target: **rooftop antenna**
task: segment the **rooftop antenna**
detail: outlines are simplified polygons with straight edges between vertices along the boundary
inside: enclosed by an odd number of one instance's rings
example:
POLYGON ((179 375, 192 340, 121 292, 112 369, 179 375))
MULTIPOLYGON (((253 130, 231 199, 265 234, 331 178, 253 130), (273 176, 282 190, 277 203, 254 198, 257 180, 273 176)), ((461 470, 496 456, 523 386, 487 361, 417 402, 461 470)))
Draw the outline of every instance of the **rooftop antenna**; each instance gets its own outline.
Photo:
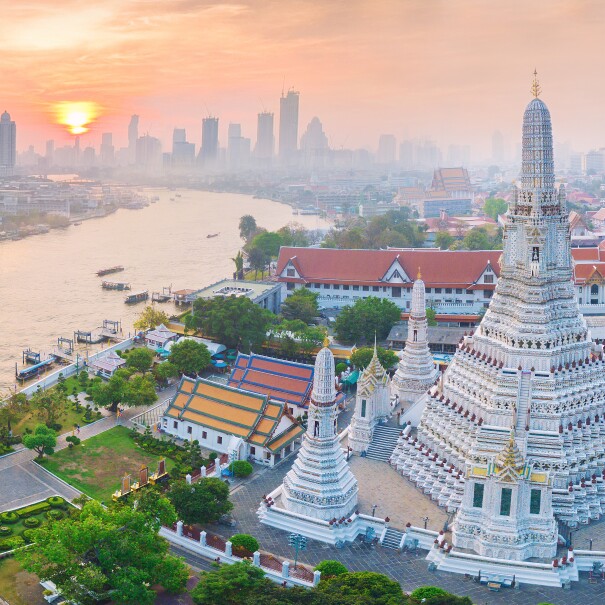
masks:
POLYGON ((535 98, 538 98, 541 93, 541 89, 537 75, 537 71, 535 68, 533 76, 533 81, 532 85, 531 90, 532 93, 535 98))

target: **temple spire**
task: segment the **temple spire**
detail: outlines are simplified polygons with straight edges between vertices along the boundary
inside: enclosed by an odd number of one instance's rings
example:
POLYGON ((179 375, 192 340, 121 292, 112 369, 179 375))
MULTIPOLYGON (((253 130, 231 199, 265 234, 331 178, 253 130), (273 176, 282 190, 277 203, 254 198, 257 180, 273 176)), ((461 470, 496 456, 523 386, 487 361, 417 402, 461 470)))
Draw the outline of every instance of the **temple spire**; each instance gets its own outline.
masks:
POLYGON ((532 93, 535 98, 538 98, 541 92, 541 89, 537 75, 537 71, 535 68, 533 76, 533 81, 532 85, 531 90, 532 93))

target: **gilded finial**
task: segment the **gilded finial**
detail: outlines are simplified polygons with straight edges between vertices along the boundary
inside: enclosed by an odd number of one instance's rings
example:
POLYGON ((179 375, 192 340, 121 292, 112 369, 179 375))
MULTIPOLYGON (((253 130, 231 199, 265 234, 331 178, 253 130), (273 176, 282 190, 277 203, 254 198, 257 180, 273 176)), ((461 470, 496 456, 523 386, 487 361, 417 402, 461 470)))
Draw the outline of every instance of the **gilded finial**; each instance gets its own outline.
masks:
POLYGON ((329 348, 329 345, 330 343, 328 335, 326 334, 324 338, 323 345, 324 348, 329 348))
POLYGON ((534 97, 538 98, 541 92, 541 88, 538 79, 537 75, 537 71, 535 68, 534 72, 534 76, 531 91, 534 97))
POLYGON ((421 272, 420 265, 418 268, 417 279, 421 279, 421 272))

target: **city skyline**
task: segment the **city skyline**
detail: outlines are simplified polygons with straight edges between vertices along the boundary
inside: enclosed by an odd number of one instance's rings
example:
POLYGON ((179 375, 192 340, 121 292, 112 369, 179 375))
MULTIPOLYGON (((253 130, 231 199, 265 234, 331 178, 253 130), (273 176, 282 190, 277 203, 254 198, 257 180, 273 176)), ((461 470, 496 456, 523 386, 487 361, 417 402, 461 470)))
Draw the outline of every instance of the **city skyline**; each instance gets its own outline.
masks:
POLYGON ((210 114, 220 117, 219 141, 225 146, 227 124, 240 122, 244 136, 255 137, 257 114, 265 110, 278 115, 280 91, 293 87, 301 92, 299 134, 316 115, 320 117, 332 148, 376 148, 380 134, 393 133, 398 140, 420 137, 435 139, 444 149, 450 144, 472 145, 477 157, 490 154, 492 132, 498 128, 509 141, 518 138, 511 105, 526 98, 528 75, 536 66, 552 97, 551 108, 561 125, 558 142, 571 140, 577 150, 602 146, 605 136, 599 103, 598 56, 592 50, 605 18, 605 7, 593 1, 458 3, 429 5, 419 2, 358 2, 342 4, 248 2, 221 5, 190 1, 157 6, 148 2, 127 3, 105 0, 92 7, 62 0, 50 6, 36 0, 5 8, 1 30, 7 74, 0 89, 0 99, 20 128, 19 151, 33 143, 39 151, 50 137, 62 144, 69 140, 63 129, 52 124, 50 109, 60 101, 92 101, 100 105, 100 115, 81 144, 98 146, 102 132, 113 132, 115 148, 124 146, 128 120, 133 112, 142 116, 140 132, 159 138, 167 147, 175 127, 186 128, 191 141, 199 147, 202 119, 210 114), (577 91, 589 86, 592 94, 583 97, 582 111, 577 111, 577 91), (207 33, 199 40, 182 34, 195 28, 207 33), (508 44, 507 61, 500 56, 508 44))

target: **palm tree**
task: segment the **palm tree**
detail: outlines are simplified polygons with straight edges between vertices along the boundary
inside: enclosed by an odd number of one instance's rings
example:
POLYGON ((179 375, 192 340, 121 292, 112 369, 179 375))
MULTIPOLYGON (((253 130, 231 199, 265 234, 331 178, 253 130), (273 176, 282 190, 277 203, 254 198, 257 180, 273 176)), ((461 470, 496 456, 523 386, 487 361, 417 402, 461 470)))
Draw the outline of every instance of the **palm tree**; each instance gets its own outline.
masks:
POLYGON ((234 263, 236 268, 235 279, 244 280, 244 274, 243 270, 244 264, 244 258, 240 249, 235 257, 231 259, 234 263))

